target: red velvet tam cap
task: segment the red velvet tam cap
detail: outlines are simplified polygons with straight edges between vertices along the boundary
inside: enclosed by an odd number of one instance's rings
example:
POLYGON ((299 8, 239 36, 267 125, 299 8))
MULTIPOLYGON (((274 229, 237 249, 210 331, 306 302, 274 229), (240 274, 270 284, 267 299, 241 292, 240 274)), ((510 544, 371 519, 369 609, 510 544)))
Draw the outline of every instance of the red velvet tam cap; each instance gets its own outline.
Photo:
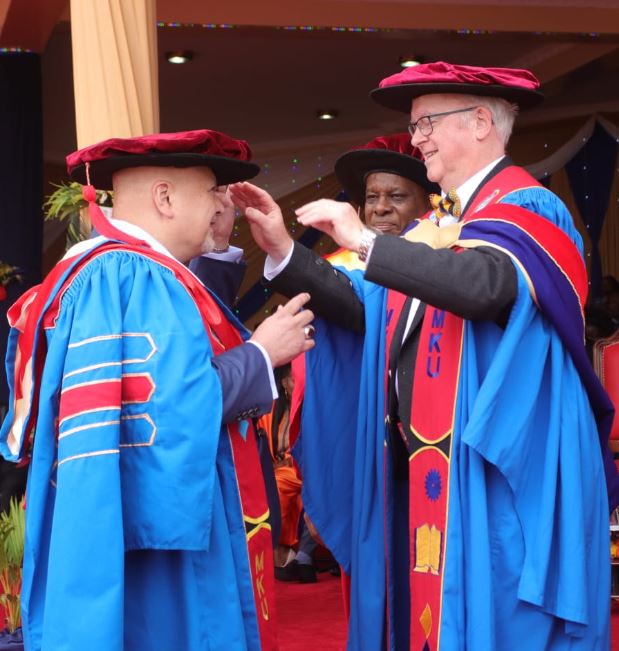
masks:
POLYGON ((259 166, 250 162, 251 151, 246 141, 234 139, 220 132, 209 130, 193 130, 184 132, 155 134, 131 138, 112 138, 77 151, 66 157, 67 169, 71 179, 87 185, 86 163, 89 167, 90 184, 100 189, 111 189, 113 173, 126 168, 146 166, 177 167, 181 168, 188 167, 205 166, 210 168, 214 174, 219 186, 256 177, 260 170, 259 166))
POLYGON ((339 157, 335 164, 335 173, 340 183, 348 195, 355 203, 362 205, 365 201, 365 187, 368 174, 379 172, 384 172, 401 176, 410 180, 419 185, 429 193, 437 193, 441 191, 438 185, 429 181, 426 174, 426 169, 418 149, 412 146, 410 134, 405 133, 377 137, 360 147, 347 152, 339 157))
POLYGON ((472 66, 451 64, 443 62, 434 62, 410 67, 382 80, 378 88, 371 91, 370 96, 378 103, 386 107, 406 113, 410 113, 412 100, 417 97, 430 94, 468 94, 480 96, 490 96, 502 98, 518 105, 521 110, 533 107, 543 101, 543 96, 538 90, 540 82, 529 70, 504 68, 485 68, 472 66))

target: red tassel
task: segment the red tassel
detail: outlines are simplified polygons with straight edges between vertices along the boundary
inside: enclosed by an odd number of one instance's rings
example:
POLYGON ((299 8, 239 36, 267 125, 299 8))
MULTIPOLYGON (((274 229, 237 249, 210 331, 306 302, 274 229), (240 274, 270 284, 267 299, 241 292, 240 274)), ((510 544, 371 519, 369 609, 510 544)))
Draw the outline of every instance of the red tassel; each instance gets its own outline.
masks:
POLYGON ((135 245, 148 246, 145 242, 138 238, 131 236, 116 228, 104 215, 100 207, 96 202, 96 189, 91 185, 87 185, 83 187, 83 196, 88 202, 88 209, 92 225, 98 234, 110 239, 129 243, 135 245))
POLYGON ((136 245, 148 246, 142 240, 135 238, 124 233, 112 225, 106 218, 96 201, 96 189, 90 182, 90 176, 89 172, 90 166, 88 162, 85 164, 86 170, 86 176, 87 184, 83 186, 82 193, 84 198, 88 203, 89 214, 93 228, 101 235, 110 239, 127 242, 136 245))
POLYGON ((96 190, 93 185, 84 185, 82 191, 84 199, 89 203, 96 202, 96 190))

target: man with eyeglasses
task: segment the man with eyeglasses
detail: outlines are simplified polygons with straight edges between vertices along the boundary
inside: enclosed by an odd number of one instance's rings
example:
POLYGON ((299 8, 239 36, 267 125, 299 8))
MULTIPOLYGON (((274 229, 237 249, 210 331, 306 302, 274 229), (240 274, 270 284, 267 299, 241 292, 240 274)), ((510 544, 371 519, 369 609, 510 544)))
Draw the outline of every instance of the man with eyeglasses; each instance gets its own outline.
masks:
POLYGON ((504 154, 516 113, 539 102, 538 81, 529 71, 433 63, 419 65, 384 80, 371 96, 382 105, 409 113, 412 144, 421 150, 429 179, 442 187, 430 213, 402 238, 378 234, 363 225, 351 207, 322 199, 297 210, 299 222, 330 234, 341 246, 357 252, 367 265, 365 271, 335 270, 292 241, 283 226, 279 210, 269 196, 245 183, 233 187, 233 200, 245 210, 257 242, 269 254, 264 272, 278 292, 311 291, 311 309, 335 323, 317 322, 316 350, 307 356, 306 396, 302 451, 306 507, 326 543, 352 578, 348 649, 470 649, 606 649, 609 644, 608 508, 617 502, 616 472, 608 462, 607 438, 613 409, 585 357, 582 312, 588 286, 581 240, 563 203, 504 154), (325 373, 334 380, 325 386, 325 373))

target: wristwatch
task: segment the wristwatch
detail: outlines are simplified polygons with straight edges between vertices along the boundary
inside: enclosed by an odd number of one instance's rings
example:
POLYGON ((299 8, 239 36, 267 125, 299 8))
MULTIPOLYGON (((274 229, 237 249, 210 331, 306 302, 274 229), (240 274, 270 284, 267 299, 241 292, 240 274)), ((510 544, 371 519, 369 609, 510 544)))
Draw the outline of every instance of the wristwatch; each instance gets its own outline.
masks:
POLYGON ((372 245, 377 236, 376 232, 366 227, 362 230, 358 248, 358 257, 360 261, 365 262, 366 260, 372 245))

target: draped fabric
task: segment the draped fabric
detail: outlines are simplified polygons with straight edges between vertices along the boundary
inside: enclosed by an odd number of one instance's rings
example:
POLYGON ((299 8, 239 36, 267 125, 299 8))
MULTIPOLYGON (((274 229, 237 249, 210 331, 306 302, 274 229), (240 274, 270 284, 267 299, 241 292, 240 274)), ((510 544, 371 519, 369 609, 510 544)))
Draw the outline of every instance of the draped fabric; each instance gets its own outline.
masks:
POLYGON ((591 243, 590 270, 591 289, 594 295, 598 293, 601 281, 602 271, 599 249, 599 242, 609 203, 610 194, 615 172, 618 146, 616 141, 600 124, 596 122, 592 136, 574 157, 566 164, 566 169, 581 218, 587 229, 591 243))
POLYGON ((129 137, 159 132, 158 72, 157 58, 156 11, 155 0, 138 0, 128 3, 117 0, 99 0, 95 2, 71 0, 71 19, 77 138, 79 148, 113 137, 129 137))
MULTIPOLYGON (((0 94, 3 100, 0 106, 0 193, 2 197, 2 234, 0 238, 0 260, 18 267, 22 274, 22 282, 9 285, 7 299, 0 303, 0 357, 4 361, 9 327, 6 318, 6 310, 24 290, 40 281, 42 245, 42 112, 41 89, 41 55, 30 53, 11 53, 0 55, 0 94)), ((3 372, 0 376, 0 405, 8 402, 7 378, 3 372)))
POLYGON ((544 159, 527 166, 528 171, 542 183, 562 198, 575 218, 575 224, 583 237, 590 280, 590 292, 592 299, 599 295, 601 276, 609 274, 619 277, 619 179, 618 158, 619 126, 600 115, 593 115, 565 143, 544 159))

